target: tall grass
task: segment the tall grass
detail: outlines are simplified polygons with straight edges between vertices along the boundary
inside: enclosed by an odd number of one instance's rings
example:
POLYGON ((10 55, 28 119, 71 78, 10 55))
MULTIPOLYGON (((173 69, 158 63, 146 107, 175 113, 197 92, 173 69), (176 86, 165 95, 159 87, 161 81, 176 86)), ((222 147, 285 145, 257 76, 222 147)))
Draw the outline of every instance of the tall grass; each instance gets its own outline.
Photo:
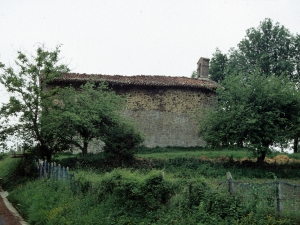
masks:
MULTIPOLYGON (((277 217, 273 203, 262 205, 260 200, 267 196, 264 191, 256 188, 254 194, 255 198, 249 197, 246 204, 241 195, 230 196, 227 190, 217 189, 217 185, 220 181, 224 181, 226 172, 230 170, 235 180, 259 178, 265 179, 282 178, 300 178, 299 164, 283 165, 277 165, 257 168, 255 164, 244 165, 234 161, 233 157, 227 156, 229 160, 223 161, 212 161, 203 160, 197 156, 191 157, 183 156, 171 158, 139 158, 126 168, 112 169, 100 154, 96 155, 91 155, 85 158, 73 155, 69 158, 65 156, 56 159, 65 166, 71 167, 71 171, 75 173, 75 178, 66 183, 62 183, 58 181, 42 180, 29 181, 21 183, 15 182, 14 190, 10 192, 9 200, 16 205, 29 224, 110 224, 300 224, 300 218, 299 214, 289 214, 289 217, 277 217)), ((0 174, 7 163, 18 162, 6 156, 5 160, 0 160, 0 174)), ((195 149, 188 150, 176 149, 177 152, 184 152, 194 154, 195 149)), ((5 174, 6 178, 12 170, 8 170, 5 174)), ((141 155, 148 153, 144 150, 141 155)))
POLYGON ((197 179, 175 179, 160 171, 155 170, 148 173, 142 173, 125 169, 117 169, 109 173, 101 174, 90 171, 83 171, 76 173, 76 181, 65 184, 60 182, 45 180, 39 180, 20 185, 10 193, 9 198, 18 208, 30 225, 41 224, 45 225, 52 224, 123 224, 255 224, 256 220, 261 224, 296 224, 297 221, 292 218, 279 218, 267 208, 263 210, 255 206, 255 202, 244 204, 238 196, 231 196, 226 192, 221 192, 208 186, 205 179, 201 177, 197 179))
POLYGON ((0 160, 0 178, 3 178, 12 174, 16 169, 18 165, 20 160, 15 158, 11 158, 11 155, 9 154, 3 154, 3 155, 0 160))
MULTIPOLYGON (((178 157, 162 158, 146 157, 142 154, 134 161, 123 167, 139 169, 141 171, 149 171, 153 169, 164 170, 169 174, 172 174, 173 177, 182 178, 196 178, 200 176, 211 179, 224 179, 226 172, 230 171, 234 176, 235 179, 273 179, 275 175, 278 179, 298 179, 300 176, 299 164, 298 163, 283 165, 269 165, 257 166, 257 163, 247 161, 243 163, 236 161, 230 154, 226 156, 220 156, 219 151, 214 151, 213 153, 206 151, 201 151, 201 154, 208 152, 209 155, 214 154, 218 155, 217 160, 216 159, 212 161, 208 160, 209 157, 205 158, 192 156, 193 151, 187 151, 188 156, 182 156, 178 155, 178 157)), ((92 169, 99 172, 108 172, 113 169, 105 159, 99 154, 93 155, 91 154, 84 158, 79 156, 68 158, 64 158, 57 162, 64 166, 73 169, 92 169)), ((236 155, 248 153, 246 152, 238 153, 241 151, 236 151, 236 155)), ((167 154, 176 154, 171 152, 167 154)), ((161 153, 152 153, 156 155, 161 153)))

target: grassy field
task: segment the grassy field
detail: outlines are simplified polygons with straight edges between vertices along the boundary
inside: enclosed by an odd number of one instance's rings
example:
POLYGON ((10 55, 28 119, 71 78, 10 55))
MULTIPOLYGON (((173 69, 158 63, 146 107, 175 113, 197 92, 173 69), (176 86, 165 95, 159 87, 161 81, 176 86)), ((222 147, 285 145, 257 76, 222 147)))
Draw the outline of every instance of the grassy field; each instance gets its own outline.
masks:
POLYGON ((226 151, 206 151, 204 150, 200 151, 194 150, 196 151, 186 151, 164 152, 144 153, 138 153, 137 156, 144 158, 156 158, 163 159, 178 158, 182 157, 183 158, 188 158, 203 157, 203 156, 208 158, 213 159, 220 157, 232 157, 236 159, 239 159, 247 157, 251 157, 251 154, 245 150, 241 151, 234 151, 230 150, 225 152, 226 151))
MULTIPOLYGON (((141 148, 138 153, 137 156, 144 158, 156 158, 163 159, 178 158, 182 157, 186 158, 205 157, 211 159, 215 159, 221 157, 225 157, 237 159, 248 158, 253 158, 252 152, 245 149, 221 149, 223 150, 217 149, 207 149, 199 147, 189 148, 175 147, 157 148, 141 148)), ((282 152, 273 152, 267 157, 274 157, 277 155, 286 155, 294 159, 300 159, 300 153, 294 154, 290 154, 282 152)))
MULTIPOLYGON (((150 224, 300 224, 300 213, 294 208, 299 204, 292 199, 284 202, 284 216, 279 218, 276 212, 275 190, 272 184, 268 186, 252 185, 247 189, 241 189, 242 186, 236 185, 236 194, 232 197, 228 192, 228 186, 226 182, 226 172, 230 171, 235 181, 254 184, 274 181, 278 178, 295 184, 299 183, 300 172, 298 164, 274 165, 259 167, 254 163, 244 165, 233 160, 249 157, 249 152, 242 150, 217 150, 211 151, 193 148, 186 149, 180 148, 159 148, 147 149, 143 148, 138 152, 136 160, 120 168, 111 168, 100 153, 96 155, 91 154, 84 158, 79 155, 73 155, 65 153, 57 156, 55 160, 64 166, 68 166, 76 178, 65 183, 51 180, 38 180, 33 177, 28 177, 26 181, 13 173, 18 166, 19 161, 6 156, 0 162, 0 176, 4 177, 4 187, 10 191, 9 200, 15 204, 29 224, 150 224), (211 161, 203 160, 203 156, 214 159, 227 157, 228 161, 211 161), (13 177, 13 182, 9 181, 13 177)), ((29 163, 21 162, 25 169, 30 171, 29 163)))

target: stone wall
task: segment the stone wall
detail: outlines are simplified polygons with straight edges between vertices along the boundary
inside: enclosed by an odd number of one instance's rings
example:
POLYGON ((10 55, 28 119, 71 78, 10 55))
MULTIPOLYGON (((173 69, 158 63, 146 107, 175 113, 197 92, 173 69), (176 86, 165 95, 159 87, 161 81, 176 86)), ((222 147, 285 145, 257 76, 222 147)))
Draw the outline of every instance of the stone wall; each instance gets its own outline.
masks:
POLYGON ((196 146, 202 146, 204 143, 202 139, 198 136, 198 126, 197 122, 199 117, 197 114, 197 110, 202 107, 209 107, 212 103, 215 93, 211 91, 197 88, 173 87, 165 87, 133 86, 122 86, 114 85, 113 88, 116 92, 116 93, 127 97, 127 105, 126 109, 122 114, 135 120, 138 128, 145 136, 145 140, 144 145, 148 147, 153 147, 158 146, 162 147, 169 146, 181 146, 185 147, 196 146))
MULTIPOLYGON (((204 88, 160 86, 124 85, 115 84, 109 86, 118 94, 125 97, 127 100, 126 109, 121 113, 126 117, 131 118, 135 121, 138 128, 145 136, 145 140, 144 145, 148 147, 154 147, 158 146, 162 147, 171 146, 180 146, 184 147, 203 146, 204 142, 198 134, 199 129, 198 124, 199 114, 198 110, 203 107, 210 107, 214 101, 215 97, 215 92, 204 88)), ((103 144, 100 140, 90 142, 88 152, 94 152, 101 151, 103 144)), ((74 83, 73 87, 78 88, 80 84, 74 83)), ((68 84, 61 83, 60 87, 68 86, 68 84)), ((47 89, 52 88, 56 85, 48 85, 47 89)))

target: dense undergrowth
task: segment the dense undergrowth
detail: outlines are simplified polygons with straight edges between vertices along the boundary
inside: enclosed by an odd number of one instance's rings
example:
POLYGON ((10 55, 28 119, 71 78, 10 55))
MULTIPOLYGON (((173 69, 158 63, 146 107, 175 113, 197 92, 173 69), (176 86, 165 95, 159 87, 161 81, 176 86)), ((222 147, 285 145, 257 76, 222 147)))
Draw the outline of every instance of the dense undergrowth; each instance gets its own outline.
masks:
POLYGON ((196 158, 182 158, 160 159, 138 158, 122 168, 112 169, 101 155, 93 155, 83 158, 78 155, 71 155, 65 154, 55 159, 60 163, 70 167, 75 174, 75 178, 65 183, 59 181, 31 179, 19 181, 18 183, 14 175, 15 182, 6 181, 12 176, 14 169, 18 167, 18 159, 12 159, 6 156, 0 162, 0 177, 5 177, 4 185, 10 192, 9 199, 18 209, 30 224, 150 224, 300 224, 300 215, 294 214, 287 214, 280 218, 274 209, 276 208, 274 198, 266 198, 266 194, 259 188, 253 189, 253 196, 245 202, 240 192, 231 197, 227 192, 212 185, 212 180, 219 182, 225 180, 225 172, 230 171, 235 179, 249 179, 256 178, 271 179, 275 176, 284 179, 289 178, 294 179, 299 178, 299 165, 277 165, 255 168, 254 164, 241 165, 231 160, 224 162, 209 162, 196 158))
MULTIPOLYGON (((215 155, 224 156, 218 161, 210 161, 203 159, 200 157, 193 157, 195 149, 186 151, 186 156, 179 156, 175 158, 167 158, 149 157, 149 154, 156 154, 157 148, 153 149, 149 149, 150 153, 147 153, 147 157, 143 158, 141 154, 132 161, 123 164, 123 167, 137 169, 141 171, 149 171, 153 169, 165 170, 167 173, 180 178, 193 178, 201 176, 208 178, 225 179, 226 172, 230 171, 234 175, 234 179, 250 179, 254 178, 261 179, 273 179, 275 175, 278 179, 298 179, 300 176, 299 164, 295 163, 276 165, 278 164, 266 164, 258 166, 255 162, 247 161, 243 163, 234 160, 237 154, 239 156, 249 154, 245 151, 215 151, 211 152, 207 151, 198 151, 198 156, 203 152, 207 155, 208 158, 216 158, 215 155)), ((65 155, 57 158, 56 161, 63 166, 73 169, 92 169, 101 172, 107 172, 113 169, 105 158, 100 154, 90 154, 84 157, 80 155, 65 155)), ((291 157, 298 158, 298 153, 293 155, 288 155, 291 157)), ((167 149, 166 155, 170 152, 167 149)), ((274 152, 274 156, 278 154, 274 152)))

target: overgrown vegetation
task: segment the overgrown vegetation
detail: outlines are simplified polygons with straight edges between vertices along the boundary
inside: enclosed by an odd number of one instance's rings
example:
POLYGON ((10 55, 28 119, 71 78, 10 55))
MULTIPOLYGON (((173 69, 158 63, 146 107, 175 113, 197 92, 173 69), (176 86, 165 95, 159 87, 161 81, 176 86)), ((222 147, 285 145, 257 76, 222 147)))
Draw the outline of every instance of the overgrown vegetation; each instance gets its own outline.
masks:
POLYGON ((288 29, 278 23, 273 23, 272 19, 264 19, 257 28, 251 28, 247 30, 244 38, 238 43, 237 48, 231 48, 227 55, 223 54, 217 49, 211 60, 210 73, 210 77, 215 81, 221 83, 217 90, 217 100, 214 108, 208 111, 203 110, 200 125, 200 134, 210 146, 229 146, 231 145, 246 146, 256 154, 258 163, 263 163, 265 156, 270 153, 270 147, 276 145, 285 145, 294 139, 294 152, 297 152, 299 129, 299 114, 300 110, 299 81, 300 36, 291 34, 288 29))
MULTIPOLYGON (((274 175, 280 179, 299 178, 299 164, 292 164, 261 168, 254 168, 252 164, 247 165, 239 164, 229 158, 233 151, 223 150, 226 161, 211 162, 202 160, 198 157, 162 158, 144 158, 138 157, 132 165, 125 168, 114 169, 106 164, 104 154, 88 154, 85 158, 80 155, 64 154, 55 158, 58 162, 72 166, 71 171, 75 173, 75 178, 66 183, 50 180, 41 180, 17 182, 18 178, 14 178, 15 185, 5 182, 5 185, 10 185, 10 191, 9 199, 18 209, 30 224, 179 224, 296 224, 300 222, 299 215, 286 211, 286 216, 279 218, 275 212, 275 200, 269 197, 262 188, 258 187, 248 192, 255 196, 244 201, 243 193, 238 193, 234 196, 229 195, 226 184, 218 188, 218 184, 225 180, 225 172, 230 171, 236 180, 262 179, 264 181, 274 179, 274 175), (262 204, 262 201, 271 201, 270 204, 262 204)), ((0 163, 0 171, 10 163, 12 169, 0 175, 7 177, 18 165, 17 160, 7 156, 0 163)), ((146 148, 142 148, 143 154, 152 155, 159 148, 149 149, 148 154, 146 148)), ((187 154, 195 152, 196 148, 186 149, 187 154)), ((200 149, 199 154, 208 152, 204 149, 200 149)), ((177 149, 183 151, 182 147, 177 149)), ((239 150, 235 150, 238 155, 239 150)))
POLYGON ((125 99, 118 95, 105 84, 101 82, 96 84, 95 82, 88 82, 76 88, 72 86, 59 89, 54 97, 52 97, 53 105, 50 109, 44 110, 41 119, 43 125, 43 133, 57 137, 67 147, 72 149, 77 148, 81 150, 83 155, 88 154, 88 145, 93 140, 102 140, 105 144, 104 150, 109 157, 113 157, 119 163, 133 156, 134 150, 143 140, 142 135, 136 130, 135 125, 120 115, 120 111, 125 107, 125 99))
MULTIPOLYGON (((271 164, 263 163, 266 155, 277 155, 268 148, 275 144, 284 144, 293 138, 297 141, 299 134, 299 92, 293 78, 299 78, 299 35, 291 36, 285 28, 273 25, 271 20, 265 20, 257 30, 249 29, 246 37, 239 45, 239 50, 232 50, 229 58, 217 52, 212 60, 212 68, 218 80, 222 80, 222 87, 218 89, 218 106, 200 124, 201 132, 208 144, 214 147, 223 147, 223 152, 217 149, 177 148, 137 148, 144 139, 131 123, 121 117, 119 113, 123 100, 108 89, 105 84, 87 83, 79 88, 79 92, 73 87, 62 89, 54 88, 48 92, 43 91, 43 85, 69 70, 66 66, 58 63, 59 47, 52 52, 39 47, 31 62, 25 54, 18 52, 17 65, 19 72, 0 63, 0 68, 3 72, 0 82, 14 95, 7 104, 3 104, 0 110, 2 122, 0 133, 1 144, 11 136, 25 140, 24 145, 32 154, 20 159, 13 159, 10 155, 1 153, 0 158, 0 177, 4 178, 4 188, 10 191, 9 198, 30 224, 211 224, 300 224, 300 216, 298 210, 291 211, 294 206, 292 201, 288 201, 284 214, 280 217, 275 210, 275 189, 269 190, 260 186, 248 188, 246 195, 244 189, 231 195, 223 187, 226 172, 230 171, 235 179, 261 181, 279 179, 293 179, 295 183, 300 176, 299 163, 271 164), (39 180, 35 179, 37 173, 33 159, 37 155, 51 159, 54 154, 70 148, 75 145, 82 150, 83 155, 74 155, 67 153, 55 156, 53 160, 71 169, 75 177, 64 183, 60 181, 47 179, 39 180), (100 154, 88 154, 87 149, 89 142, 93 139, 100 139, 106 144, 100 154), (264 53, 256 55, 262 44, 269 43, 270 38, 276 39, 278 43, 271 43, 265 52, 272 52, 271 57, 264 53), (254 163, 245 150, 251 149, 259 164, 254 163), (11 116, 20 119, 15 125, 11 123, 11 116), (292 51, 288 50, 291 43, 294 43, 292 51), (217 67, 213 67, 218 61, 222 63, 217 67), (233 146, 238 147, 234 149, 226 149, 233 146), (281 54, 277 49, 285 51, 281 54), (285 55, 284 59, 278 56, 285 55)), ((295 153, 294 158, 300 158, 295 153)))
POLYGON ((133 123, 121 116, 121 111, 124 107, 125 99, 114 92, 105 84, 101 82, 96 83, 92 80, 78 87, 60 87, 53 84, 53 81, 69 71, 67 65, 60 63, 60 45, 53 51, 48 50, 43 46, 37 48, 36 55, 30 56, 19 50, 14 68, 10 66, 6 66, 0 62, 0 67, 1 75, 0 82, 11 95, 8 103, 3 103, 0 108, 1 125, 0 128, 0 146, 4 147, 9 140, 22 143, 23 149, 28 150, 33 154, 37 156, 51 161, 53 154, 74 148, 79 148, 86 156, 89 143, 93 140, 102 140, 105 144, 105 149, 106 157, 113 161, 112 164, 120 165, 125 161, 132 159, 135 149, 143 140, 141 133, 136 129, 133 123))

